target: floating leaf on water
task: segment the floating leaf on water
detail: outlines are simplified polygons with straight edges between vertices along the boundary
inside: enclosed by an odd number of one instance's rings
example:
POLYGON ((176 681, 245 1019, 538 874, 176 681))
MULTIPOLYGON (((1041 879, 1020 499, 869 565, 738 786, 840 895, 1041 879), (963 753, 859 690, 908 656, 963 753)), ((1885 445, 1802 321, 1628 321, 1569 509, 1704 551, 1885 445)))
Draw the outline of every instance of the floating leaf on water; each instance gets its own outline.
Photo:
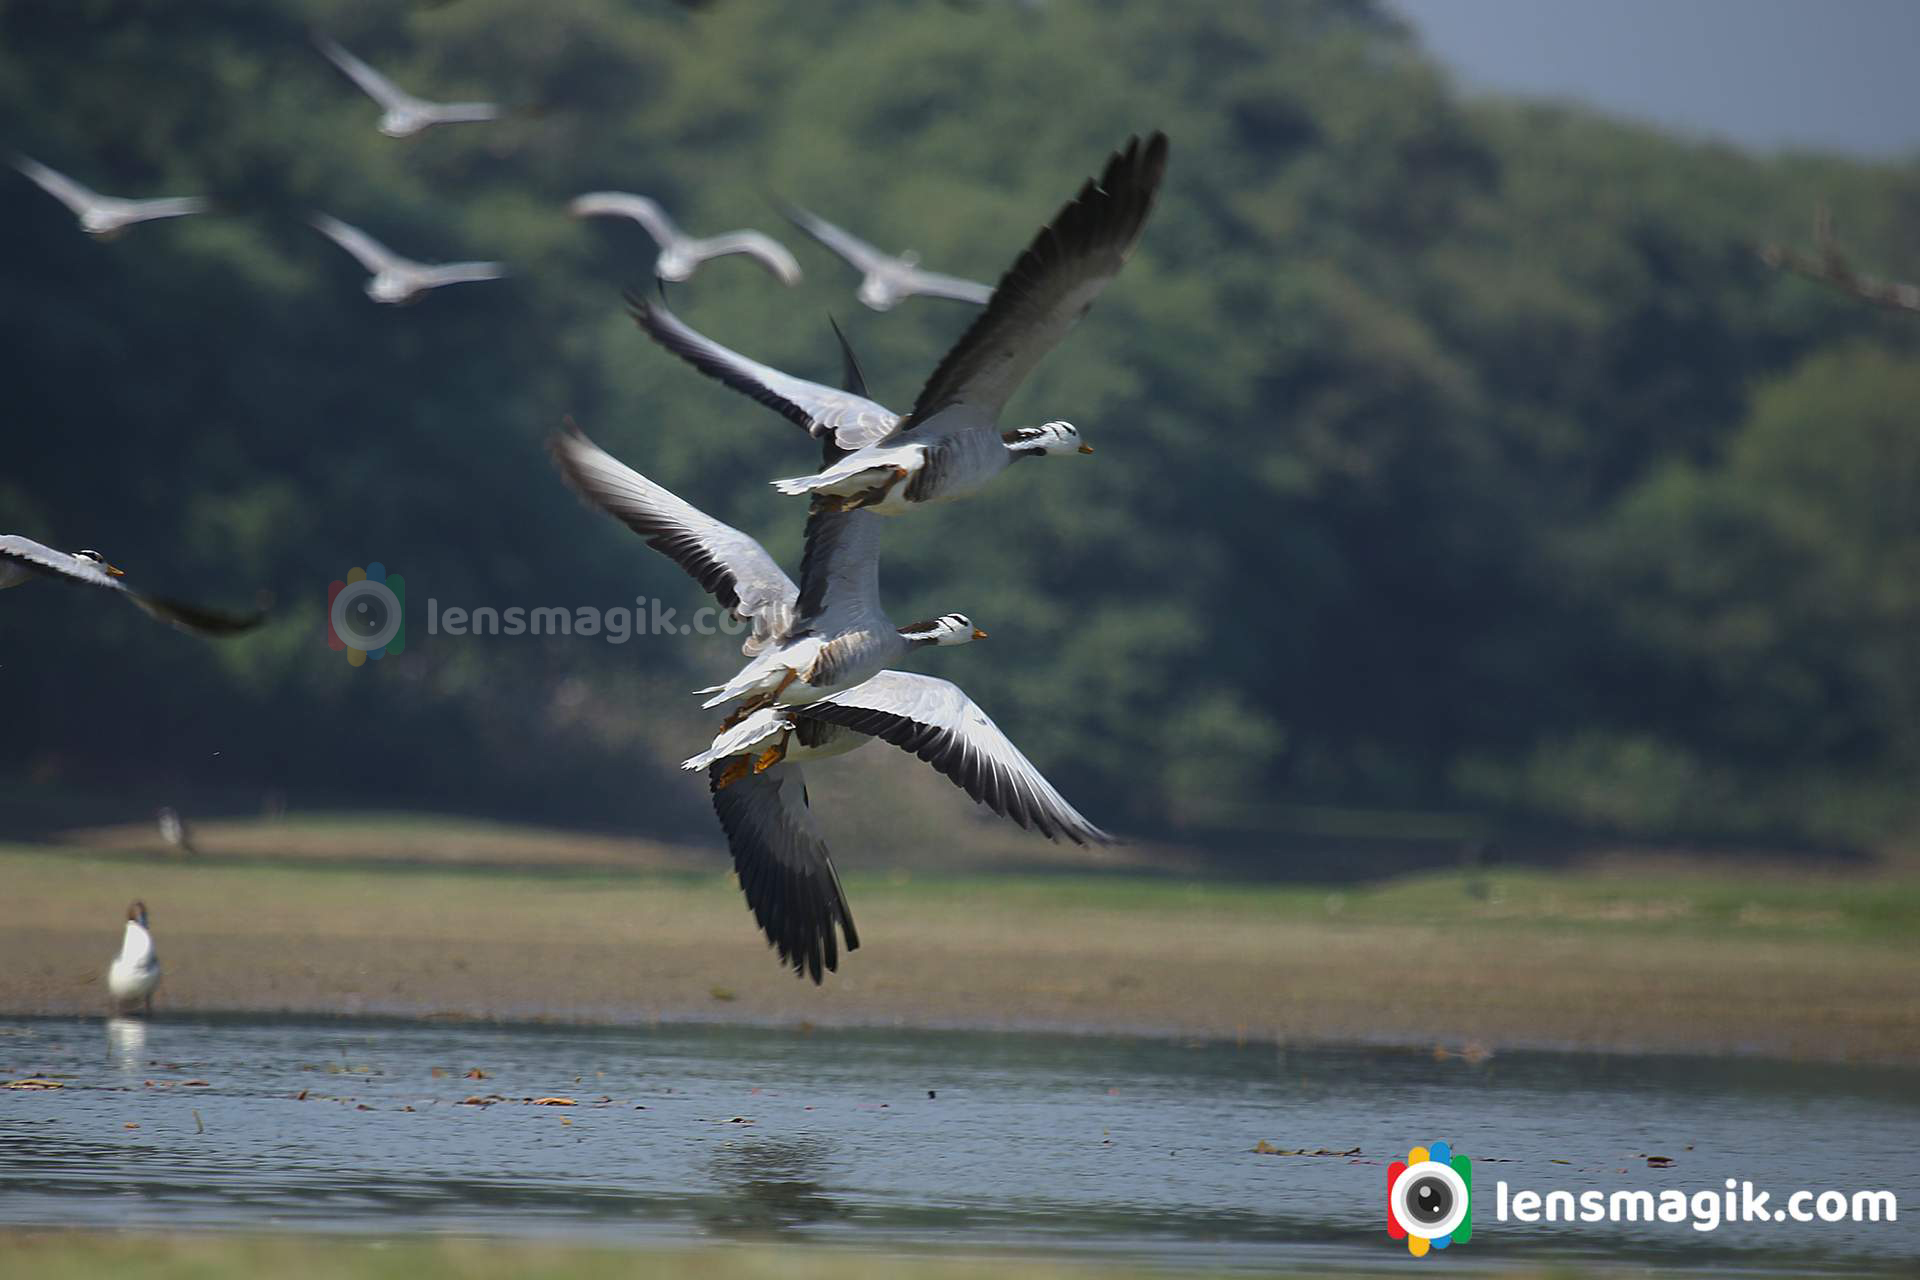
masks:
POLYGON ((4 1087, 11 1089, 26 1090, 47 1090, 58 1089, 66 1087, 63 1083, 49 1078, 34 1076, 4 1082, 4 1087))
POLYGON ((207 1081, 199 1079, 194 1079, 181 1082, 182 1087, 210 1087, 207 1081))
POLYGON ((531 1100, 531 1105, 542 1106, 564 1106, 569 1107, 578 1105, 575 1099, 562 1096, 548 1096, 531 1100))
POLYGON ((134 1130, 140 1128, 139 1124, 132 1122, 127 1122, 123 1124, 123 1128, 129 1130, 134 1130))
POLYGON ((463 1100, 459 1105, 482 1106, 488 1106, 498 1099, 479 1096, 480 1095, 472 1095, 463 1100))
POLYGON ((302 1089, 296 1096, 295 1100, 305 1101, 309 1095, 309 1091, 306 1089, 302 1089))
POLYGON ((1675 1162, 1673 1158, 1659 1155, 1649 1155, 1645 1157, 1647 1165, 1654 1168, 1663 1168, 1672 1167, 1675 1162))
POLYGON ((1570 1160, 1558 1158, 1550 1158, 1550 1163, 1561 1165, 1570 1165, 1573 1163, 1570 1160))
POLYGON ((204 1124, 200 1114, 197 1109, 192 1109, 192 1114, 196 1124, 196 1134, 204 1134, 204 1124))
POLYGON ((476 1067, 466 1072, 464 1078, 471 1079, 484 1079, 489 1078, 488 1073, 480 1068, 476 1067))

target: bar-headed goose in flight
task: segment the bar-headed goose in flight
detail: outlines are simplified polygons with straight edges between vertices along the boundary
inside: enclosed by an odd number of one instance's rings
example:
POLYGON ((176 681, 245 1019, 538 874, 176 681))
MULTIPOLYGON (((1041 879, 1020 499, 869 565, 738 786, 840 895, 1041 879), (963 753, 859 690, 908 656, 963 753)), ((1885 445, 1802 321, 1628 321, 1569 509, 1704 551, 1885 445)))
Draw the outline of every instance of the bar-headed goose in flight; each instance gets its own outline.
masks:
POLYGON ((642 195, 601 190, 576 197, 568 207, 575 218, 599 216, 622 217, 638 222, 659 247, 654 270, 657 279, 670 282, 686 281, 705 260, 731 255, 745 255, 753 258, 788 287, 797 284, 802 275, 798 262, 782 244, 760 231, 739 230, 704 238, 691 236, 679 229, 656 201, 642 195))
MULTIPOLYGON (((800 585, 796 585, 754 538, 705 514, 599 449, 571 424, 549 444, 565 480, 587 500, 626 524, 683 569, 751 629, 742 650, 756 661, 729 685, 790 701, 806 700, 867 678, 882 664, 923 645, 962 644, 981 634, 960 614, 893 630, 878 607, 874 522, 864 515, 820 515, 811 520, 800 585)), ((709 773, 715 808, 728 837, 740 883, 750 905, 782 960, 820 982, 822 969, 836 968, 836 924, 851 951, 859 943, 824 844, 812 823, 798 761, 848 751, 862 740, 825 724, 801 734, 783 751, 722 761, 709 773)))
POLYGON ((107 975, 108 989, 117 1009, 133 1004, 143 1004, 148 1016, 152 1011, 152 994, 160 979, 161 970, 148 926, 148 916, 144 903, 136 901, 128 909, 121 950, 110 964, 107 975))
POLYGON ((991 285, 920 269, 918 255, 911 251, 892 256, 799 206, 787 205, 785 214, 795 225, 864 274, 857 295, 860 301, 875 311, 886 311, 915 294, 986 305, 994 293, 991 285))
POLYGON ((19 535, 0 535, 0 588, 16 586, 37 575, 113 590, 155 619, 186 632, 214 636, 232 635, 252 629, 264 621, 265 612, 235 615, 138 593, 123 584, 123 571, 107 562, 98 552, 86 548, 69 555, 19 535))
POLYGON ((702 513, 604 452, 572 426, 552 440, 551 451, 566 480, 584 497, 640 533, 755 626, 742 650, 752 659, 726 683, 697 691, 708 696, 706 709, 745 697, 743 713, 775 702, 804 703, 858 683, 921 647, 962 645, 987 635, 963 615, 953 614, 898 628, 887 619, 879 600, 879 524, 858 513, 814 513, 809 519, 799 588, 795 588, 755 539, 702 513))
POLYGON ((372 275, 364 286, 366 294, 377 302, 396 304, 412 302, 426 291, 448 285, 497 279, 507 274, 503 263, 474 261, 445 264, 422 264, 393 252, 356 227, 325 214, 317 214, 311 224, 360 262, 372 275))
POLYGON ((132 199, 105 196, 28 157, 18 156, 15 163, 17 169, 73 212, 84 230, 97 238, 110 240, 137 223, 201 213, 211 208, 210 202, 200 197, 175 197, 132 199))
POLYGON ((898 514, 925 503, 948 501, 975 493, 1019 458, 1091 452, 1072 424, 1059 420, 1002 432, 997 421, 1008 399, 1039 361, 1060 342, 1122 267, 1144 228, 1167 163, 1167 139, 1158 132, 1144 142, 1135 137, 1046 225, 1000 281, 987 308, 936 368, 911 411, 887 438, 858 450, 813 474, 773 482, 782 493, 811 495, 827 510, 869 509, 880 514, 898 514))
POLYGON ((387 137, 405 138, 435 125, 492 121, 499 116, 498 106, 485 102, 441 103, 419 98, 405 91, 332 39, 316 34, 315 40, 322 53, 384 110, 377 127, 387 137))

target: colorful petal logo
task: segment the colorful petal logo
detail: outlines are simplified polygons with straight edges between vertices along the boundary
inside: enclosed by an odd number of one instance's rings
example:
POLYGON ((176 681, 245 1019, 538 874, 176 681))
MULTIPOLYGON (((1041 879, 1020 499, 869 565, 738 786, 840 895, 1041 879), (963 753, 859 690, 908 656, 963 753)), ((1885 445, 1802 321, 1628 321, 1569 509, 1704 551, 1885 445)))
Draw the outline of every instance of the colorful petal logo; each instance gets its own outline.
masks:
POLYGON ((381 562, 371 562, 364 568, 351 568, 344 581, 336 580, 329 585, 327 643, 332 651, 346 650, 350 666, 360 667, 370 658, 376 660, 405 651, 405 627, 404 620, 405 578, 388 572, 381 562))
POLYGON ((1391 1161, 1387 1171, 1388 1235, 1395 1240, 1404 1239, 1412 1256, 1425 1256, 1430 1248, 1444 1249, 1455 1243, 1466 1243, 1471 1237, 1471 1159, 1452 1154, 1447 1142, 1435 1142, 1429 1147, 1412 1147, 1406 1161, 1391 1161))

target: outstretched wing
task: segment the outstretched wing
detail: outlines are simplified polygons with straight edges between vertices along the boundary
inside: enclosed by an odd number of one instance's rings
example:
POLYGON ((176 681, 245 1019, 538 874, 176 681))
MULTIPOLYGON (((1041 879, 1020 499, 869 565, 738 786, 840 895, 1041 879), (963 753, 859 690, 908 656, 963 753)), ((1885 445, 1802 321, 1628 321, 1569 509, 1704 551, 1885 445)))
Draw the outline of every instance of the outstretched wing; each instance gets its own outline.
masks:
POLYGON ((658 203, 647 197, 623 192, 602 191, 582 194, 570 202, 569 211, 576 217, 603 216, 626 217, 638 222, 659 247, 664 248, 681 237, 678 229, 658 203))
POLYGON ((368 95, 384 108, 418 105, 419 101, 331 38, 316 34, 315 41, 322 53, 368 95))
POLYGON ((197 214, 208 211, 212 206, 207 199, 200 197, 170 197, 128 201, 128 209, 134 220, 141 221, 157 220, 197 214))
POLYGON ((322 212, 311 219, 312 225, 350 254, 368 271, 375 274, 392 269, 418 269, 420 265, 393 252, 359 229, 322 212))
POLYGON ((698 510, 598 448, 572 423, 549 442, 549 450, 568 484, 594 505, 616 517, 676 563, 727 608, 754 625, 742 652, 754 656, 771 641, 788 634, 799 590, 756 540, 698 510))
POLYGON ((626 297, 637 325, 654 341, 710 377, 790 419, 817 439, 830 439, 839 449, 850 452, 885 439, 899 422, 898 416, 867 397, 793 377, 727 348, 693 330, 663 305, 631 292, 626 297))
MULTIPOLYGON (((713 805, 729 843, 736 874, 751 910, 783 963, 820 984, 824 970, 838 969, 837 924, 849 953, 859 947, 857 932, 825 843, 811 815, 802 770, 796 765, 782 763, 712 791, 713 805)), ((727 763, 722 760, 710 768, 710 786, 716 784, 727 763)))
POLYGON ((750 229, 712 236, 700 242, 700 256, 707 258, 737 254, 749 255, 763 265, 785 285, 790 287, 798 283, 802 274, 797 261, 786 247, 766 234, 750 229))
POLYGON ((103 202, 104 198, 94 191, 58 172, 22 154, 16 157, 15 167, 27 177, 78 215, 103 202))
POLYGON ((252 629, 265 620, 264 610, 243 614, 232 614, 172 600, 146 596, 128 587, 122 578, 111 574, 99 564, 65 553, 18 535, 4 535, 0 537, 0 560, 31 572, 114 591, 152 617, 182 631, 211 636, 233 635, 252 629))
POLYGON ((1113 838, 1081 816, 964 692, 951 682, 911 673, 884 671, 856 687, 786 711, 797 719, 817 719, 877 737, 920 757, 992 811, 1058 841, 1063 836, 1079 844, 1112 842, 1113 838))
POLYGON ((995 418, 1022 380, 1062 339, 1119 271, 1141 234, 1165 170, 1168 146, 1165 135, 1157 132, 1143 144, 1137 136, 1111 158, 1098 180, 1090 180, 1038 235, 997 284, 988 307, 941 362, 921 392, 902 431, 908 431, 954 403, 967 403, 995 418))
POLYGON ((804 232, 864 273, 894 260, 890 256, 841 228, 798 206, 789 204, 783 207, 784 215, 804 232))
POLYGON ((830 616, 835 622, 823 630, 838 631, 863 621, 879 627, 887 626, 879 597, 878 568, 881 518, 863 510, 844 512, 814 510, 808 517, 796 617, 802 625, 813 625, 830 616))
POLYGON ((423 278, 429 287, 438 287, 452 284, 500 279, 506 275, 506 267, 502 263, 486 261, 469 261, 434 266, 423 270, 423 278))
POLYGON ((981 305, 989 304, 993 295, 993 286, 941 273, 925 271, 917 268, 910 268, 908 277, 913 292, 923 295, 939 297, 981 305))

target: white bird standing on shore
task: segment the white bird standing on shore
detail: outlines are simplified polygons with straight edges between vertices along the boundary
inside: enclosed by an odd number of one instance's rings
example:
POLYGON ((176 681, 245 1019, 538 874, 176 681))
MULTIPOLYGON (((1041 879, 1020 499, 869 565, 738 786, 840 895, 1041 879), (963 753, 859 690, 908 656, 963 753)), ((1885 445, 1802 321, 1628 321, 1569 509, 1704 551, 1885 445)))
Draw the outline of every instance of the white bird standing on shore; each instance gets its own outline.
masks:
POLYGON ((172 218, 205 212, 211 207, 210 202, 201 197, 172 197, 133 199, 105 196, 28 157, 18 156, 15 162, 16 169, 73 211, 84 230, 98 239, 112 239, 129 227, 141 222, 172 218))
POLYGON ((753 258, 788 287, 798 283, 802 274, 798 262, 782 244, 760 231, 745 229, 699 239, 682 231, 654 199, 626 192, 598 191, 577 196, 568 207, 574 218, 599 216, 626 217, 640 224, 660 249, 654 267, 656 278, 670 282, 684 282, 706 260, 731 255, 745 255, 753 258))
POLYGON ((147 910, 143 902, 137 901, 129 906, 121 951, 109 966, 107 977, 109 991, 118 1008, 141 1003, 147 1016, 152 1014, 152 994, 160 979, 161 969, 147 922, 147 910))
POLYGON ((424 264, 395 253, 356 227, 325 214, 317 214, 311 224, 360 262, 372 275, 364 287, 367 295, 379 303, 397 304, 411 302, 428 290, 454 284, 499 279, 507 273, 503 264, 486 261, 472 261, 443 264, 424 264))
POLYGON ((405 138, 435 125, 492 121, 499 116, 499 108, 494 104, 482 102, 440 103, 420 98, 408 93, 336 42, 324 36, 315 36, 316 43, 325 56, 385 110, 377 127, 388 137, 405 138))

